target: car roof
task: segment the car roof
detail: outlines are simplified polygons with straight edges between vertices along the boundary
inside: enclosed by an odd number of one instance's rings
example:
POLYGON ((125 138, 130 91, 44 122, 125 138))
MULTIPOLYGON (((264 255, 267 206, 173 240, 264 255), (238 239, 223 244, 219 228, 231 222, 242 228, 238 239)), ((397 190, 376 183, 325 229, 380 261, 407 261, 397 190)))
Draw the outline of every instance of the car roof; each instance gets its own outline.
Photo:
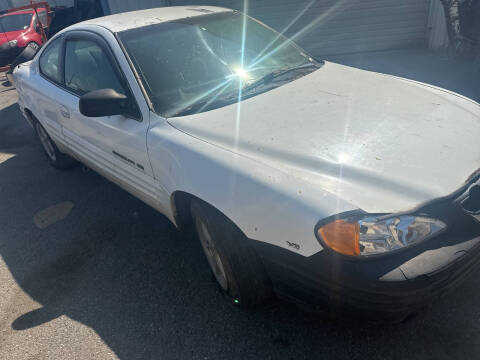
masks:
MULTIPOLYGON (((32 14, 36 12, 32 9, 27 9, 25 10, 21 10, 12 12, 8 12, 3 14, 0 14, 0 17, 5 16, 15 15, 24 14, 32 14)), ((37 12, 41 12, 47 10, 44 8, 39 8, 38 7, 37 12)))
POLYGON ((174 6, 172 7, 167 7, 147 9, 117 14, 93 19, 79 23, 78 25, 96 25, 104 27, 115 33, 135 28, 186 18, 206 15, 214 13, 227 12, 232 12, 233 10, 221 7, 207 6, 174 6))

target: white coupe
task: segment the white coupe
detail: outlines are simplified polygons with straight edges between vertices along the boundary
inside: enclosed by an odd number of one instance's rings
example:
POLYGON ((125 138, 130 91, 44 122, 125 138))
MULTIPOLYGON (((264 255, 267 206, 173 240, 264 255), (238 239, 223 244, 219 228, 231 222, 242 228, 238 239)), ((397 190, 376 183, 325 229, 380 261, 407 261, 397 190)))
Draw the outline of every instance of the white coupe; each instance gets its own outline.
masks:
POLYGON ((218 7, 188 6, 143 10, 91 20, 71 26, 50 39, 32 61, 20 65, 13 71, 21 110, 36 131, 50 163, 60 170, 82 162, 167 216, 177 226, 194 224, 210 267, 221 288, 240 306, 256 306, 276 294, 321 310, 345 311, 373 319, 402 320, 459 283, 477 265, 480 252, 480 105, 457 94, 418 82, 365 71, 315 59, 282 35, 240 12, 218 7))

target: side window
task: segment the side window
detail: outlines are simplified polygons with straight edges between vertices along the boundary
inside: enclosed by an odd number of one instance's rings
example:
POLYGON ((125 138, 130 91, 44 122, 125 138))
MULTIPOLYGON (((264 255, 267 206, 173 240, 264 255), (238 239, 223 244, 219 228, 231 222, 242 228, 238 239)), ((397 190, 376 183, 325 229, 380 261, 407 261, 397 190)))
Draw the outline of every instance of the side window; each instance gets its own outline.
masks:
POLYGON ((46 27, 47 25, 47 12, 45 11, 42 11, 38 12, 38 18, 43 27, 46 27))
POLYGON ((121 83, 114 69, 107 56, 99 45, 92 41, 75 39, 66 41, 65 66, 65 86, 77 94, 82 95, 88 92, 100 89, 111 88, 122 94, 127 94, 121 83))
POLYGON ((39 65, 41 73, 46 77, 58 83, 62 83, 62 78, 60 68, 60 55, 62 48, 62 39, 58 38, 51 43, 43 52, 40 57, 39 61, 39 65))

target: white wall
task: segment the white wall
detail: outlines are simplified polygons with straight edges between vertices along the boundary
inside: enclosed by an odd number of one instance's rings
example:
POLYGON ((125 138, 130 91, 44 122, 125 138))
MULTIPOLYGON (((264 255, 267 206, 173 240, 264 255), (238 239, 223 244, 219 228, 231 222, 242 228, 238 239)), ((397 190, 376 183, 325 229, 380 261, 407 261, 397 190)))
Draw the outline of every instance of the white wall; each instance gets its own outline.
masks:
POLYGON ((167 5, 167 1, 165 0, 108 0, 109 7, 112 14, 123 12, 131 11, 141 9, 160 7, 167 5))
POLYGON ((428 45, 430 49, 437 50, 444 48, 448 45, 448 34, 446 24, 446 20, 443 6, 439 0, 431 0, 429 15, 427 35, 428 45))
MULTIPOLYGON (((286 35, 290 37, 294 36, 296 42, 312 54, 319 57, 342 54, 395 49, 411 47, 427 47, 426 31, 430 0, 278 0, 249 0, 248 5, 249 14, 277 30, 281 31, 287 28, 286 35)), ((245 0, 170 0, 171 5, 216 5, 243 10, 245 0)))

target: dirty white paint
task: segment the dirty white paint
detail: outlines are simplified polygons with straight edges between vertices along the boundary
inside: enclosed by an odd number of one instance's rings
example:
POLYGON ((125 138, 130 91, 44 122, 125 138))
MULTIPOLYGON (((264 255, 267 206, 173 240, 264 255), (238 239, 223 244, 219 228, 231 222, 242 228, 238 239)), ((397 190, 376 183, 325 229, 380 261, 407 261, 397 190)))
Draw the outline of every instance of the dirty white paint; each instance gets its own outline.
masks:
POLYGON ((34 224, 40 229, 44 229, 66 218, 74 207, 74 203, 67 201, 57 204, 53 205, 42 210, 38 212, 34 215, 33 220, 34 224))
POLYGON ((80 23, 80 25, 93 24, 102 26, 107 28, 114 32, 119 32, 130 29, 175 20, 175 19, 205 15, 205 13, 195 9, 199 9, 208 10, 212 12, 220 12, 231 11, 231 10, 218 7, 206 6, 189 6, 187 7, 168 7, 142 10, 126 13, 121 13, 97 19, 90 20, 80 23))
POLYGON ((388 213, 409 210, 422 203, 451 193, 460 188, 473 172, 480 168, 480 149, 477 145, 480 134, 480 108, 478 104, 459 95, 421 83, 365 71, 327 62, 323 67, 311 74, 261 95, 242 101, 239 133, 236 137, 236 104, 204 113, 168 120, 175 127, 196 137, 293 174, 371 213, 388 213))

